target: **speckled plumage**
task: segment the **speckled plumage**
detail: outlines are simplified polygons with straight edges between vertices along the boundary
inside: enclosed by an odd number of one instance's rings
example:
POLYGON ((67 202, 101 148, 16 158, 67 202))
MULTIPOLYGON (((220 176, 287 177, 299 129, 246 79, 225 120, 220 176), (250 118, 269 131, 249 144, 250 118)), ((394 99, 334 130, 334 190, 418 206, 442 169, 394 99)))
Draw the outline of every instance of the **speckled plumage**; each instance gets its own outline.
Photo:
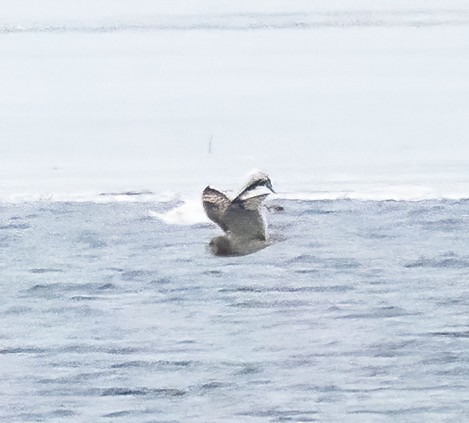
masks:
POLYGON ((235 255, 248 254, 263 248, 267 245, 266 238, 266 224, 261 211, 262 204, 268 194, 265 188, 273 192, 271 182, 268 176, 262 172, 257 172, 239 192, 232 201, 223 193, 209 186, 204 189, 202 197, 203 206, 208 217, 224 231, 227 235, 214 238, 208 246, 215 255, 235 255))

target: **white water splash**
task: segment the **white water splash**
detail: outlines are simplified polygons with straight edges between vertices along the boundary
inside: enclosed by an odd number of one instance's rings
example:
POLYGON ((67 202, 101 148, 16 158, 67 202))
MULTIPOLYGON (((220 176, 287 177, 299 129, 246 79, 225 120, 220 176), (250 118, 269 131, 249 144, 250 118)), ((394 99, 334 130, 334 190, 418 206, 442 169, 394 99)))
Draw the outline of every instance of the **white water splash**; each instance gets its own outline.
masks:
POLYGON ((209 221, 205 214, 200 198, 192 198, 184 202, 180 205, 166 212, 161 213, 150 210, 149 215, 158 219, 167 224, 178 225, 192 225, 200 223, 208 223, 209 221))

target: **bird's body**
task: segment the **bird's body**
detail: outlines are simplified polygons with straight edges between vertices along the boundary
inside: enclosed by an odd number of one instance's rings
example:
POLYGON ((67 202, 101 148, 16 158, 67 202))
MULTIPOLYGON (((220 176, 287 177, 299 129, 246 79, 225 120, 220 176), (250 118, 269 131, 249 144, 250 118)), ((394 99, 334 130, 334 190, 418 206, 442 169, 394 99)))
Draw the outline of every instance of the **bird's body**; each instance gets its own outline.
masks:
POLYGON ((212 252, 216 255, 240 255, 249 254, 263 248, 268 245, 265 221, 261 212, 262 203, 269 193, 273 191, 269 177, 264 172, 257 172, 231 201, 224 193, 208 186, 204 189, 202 197, 203 205, 207 216, 223 230, 227 235, 213 238, 209 245, 212 252))

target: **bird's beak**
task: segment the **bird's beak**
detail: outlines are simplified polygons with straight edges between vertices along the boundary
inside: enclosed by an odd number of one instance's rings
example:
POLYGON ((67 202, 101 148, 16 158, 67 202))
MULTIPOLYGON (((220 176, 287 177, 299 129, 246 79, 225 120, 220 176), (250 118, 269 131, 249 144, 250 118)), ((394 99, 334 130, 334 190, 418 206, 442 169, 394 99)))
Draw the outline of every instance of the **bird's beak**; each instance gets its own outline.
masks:
POLYGON ((266 185, 267 188, 273 193, 275 193, 275 191, 272 186, 271 181, 269 180, 266 185))

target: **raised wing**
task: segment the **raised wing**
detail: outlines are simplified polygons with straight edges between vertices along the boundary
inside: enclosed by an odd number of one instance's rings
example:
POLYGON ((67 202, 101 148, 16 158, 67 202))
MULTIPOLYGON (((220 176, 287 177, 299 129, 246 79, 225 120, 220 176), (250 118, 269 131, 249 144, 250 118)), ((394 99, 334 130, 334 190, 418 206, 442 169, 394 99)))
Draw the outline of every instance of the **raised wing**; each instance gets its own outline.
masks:
POLYGON ((266 229, 264 220, 260 210, 262 203, 268 194, 262 193, 244 198, 238 196, 232 201, 224 194, 217 190, 208 186, 203 190, 202 200, 205 211, 210 220, 217 224, 221 229, 240 242, 255 240, 265 241, 266 237, 266 229))
POLYGON ((220 226, 223 231, 227 232, 229 229, 225 221, 224 216, 227 210, 230 206, 231 202, 226 195, 217 190, 208 186, 203 190, 202 198, 203 206, 208 217, 211 220, 219 226, 220 226))
POLYGON ((234 201, 233 199, 232 204, 238 204, 244 208, 244 209, 251 210, 260 210, 262 204, 265 199, 269 194, 265 193, 260 193, 260 194, 249 196, 251 197, 241 198, 238 196, 234 201))
POLYGON ((267 196, 267 194, 261 194, 252 196, 243 200, 239 199, 239 197, 232 201, 224 216, 224 221, 230 233, 235 237, 247 240, 259 240, 264 241, 266 238, 266 229, 264 220, 260 210, 262 203, 267 196))

